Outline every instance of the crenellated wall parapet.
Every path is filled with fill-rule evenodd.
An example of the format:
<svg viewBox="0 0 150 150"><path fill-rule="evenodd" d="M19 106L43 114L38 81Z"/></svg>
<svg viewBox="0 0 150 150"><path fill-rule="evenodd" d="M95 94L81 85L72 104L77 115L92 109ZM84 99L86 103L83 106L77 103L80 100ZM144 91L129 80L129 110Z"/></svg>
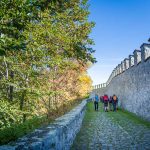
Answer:
<svg viewBox="0 0 150 150"><path fill-rule="evenodd" d="M100 96L106 94L109 96L113 96L111 95L116 94L118 98L118 105L124 109L134 113L142 118L150 121L150 112L149 114L150 108L150 102L149 104L150 96L150 91L149 93L150 87L150 43L145 43L141 45L140 49L138 49L134 50L133 54L126 58L119 64L115 67L108 79L106 83L106 87L100 88L92 91L95 93L95 92Z"/></svg>
<svg viewBox="0 0 150 150"><path fill-rule="evenodd" d="M143 43L140 48L140 50L135 49L133 53L134 54L129 55L127 59L126 57L122 62L121 60L121 63L116 66L109 77L105 85L103 82L103 84L99 84L100 86L95 85L93 89L103 88L107 86L108 84L109 86L109 84L113 78L125 72L127 71L125 70L131 69L129 68L136 67L139 63L143 63L149 59L150 57L150 44L148 43Z"/></svg>
<svg viewBox="0 0 150 150"><path fill-rule="evenodd" d="M106 83L100 83L102 84L95 85L92 87L93 89L94 90L106 87Z"/></svg>

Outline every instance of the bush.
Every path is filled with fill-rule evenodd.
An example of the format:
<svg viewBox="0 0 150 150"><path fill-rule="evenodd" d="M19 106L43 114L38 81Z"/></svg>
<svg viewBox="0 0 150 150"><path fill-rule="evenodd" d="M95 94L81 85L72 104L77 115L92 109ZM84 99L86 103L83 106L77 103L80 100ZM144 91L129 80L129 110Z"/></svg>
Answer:
<svg viewBox="0 0 150 150"><path fill-rule="evenodd" d="M23 112L19 110L17 106L14 104L12 104L6 101L2 100L0 102L0 129L7 127L10 127L12 124L17 123L15 124L20 123L21 123L22 119Z"/></svg>
<svg viewBox="0 0 150 150"><path fill-rule="evenodd" d="M3 128L0 129L0 145L6 144L10 142L10 141L14 141L19 138L33 131L37 128L46 126L47 125L51 122L56 118L71 110L71 109L77 105L82 101L80 100L74 100L67 104L65 104L57 110L53 111L50 116L41 116L43 117L36 116L31 119L27 120L23 123L19 124L19 123L12 124L11 126Z"/></svg>
<svg viewBox="0 0 150 150"><path fill-rule="evenodd" d="M0 145L8 143L8 142L13 141L19 138L19 137L23 137L22 136L31 132L35 129L40 127L44 125L46 125L51 121L49 118L49 121L46 117L46 116L42 117L35 117L29 120L28 120L21 124L13 124L12 126L4 128L5 129L0 129Z"/></svg>

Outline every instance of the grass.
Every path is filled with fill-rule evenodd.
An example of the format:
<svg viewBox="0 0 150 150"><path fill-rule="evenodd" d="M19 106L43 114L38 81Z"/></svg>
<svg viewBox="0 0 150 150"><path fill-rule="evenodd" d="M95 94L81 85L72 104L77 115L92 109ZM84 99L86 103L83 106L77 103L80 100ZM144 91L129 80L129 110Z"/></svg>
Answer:
<svg viewBox="0 0 150 150"><path fill-rule="evenodd" d="M109 111L108 114L106 111L107 117L108 117L113 121L120 124L122 119L130 121L136 124L143 125L146 127L150 128L150 122L146 120L145 120L142 118L133 113L126 110L122 110L120 107L119 110L116 112ZM94 107L92 101L91 103L88 103L87 107L87 111L88 113L92 112L96 112L94 111ZM100 103L99 104L100 109L99 112L104 112L103 109L103 105L104 104Z"/></svg>
<svg viewBox="0 0 150 150"><path fill-rule="evenodd" d="M133 113L126 110L123 110L119 108L119 111L118 109L117 114L114 118L114 120L118 121L119 118L123 118L122 119L126 118L130 121L131 121L136 124L143 125L149 128L150 128L150 122L146 120L145 120L142 118Z"/></svg>

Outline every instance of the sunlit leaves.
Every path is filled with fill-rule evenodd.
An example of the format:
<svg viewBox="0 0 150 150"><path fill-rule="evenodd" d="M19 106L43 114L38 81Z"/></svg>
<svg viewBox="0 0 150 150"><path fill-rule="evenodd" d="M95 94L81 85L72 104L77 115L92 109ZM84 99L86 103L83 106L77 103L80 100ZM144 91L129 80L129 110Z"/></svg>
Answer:
<svg viewBox="0 0 150 150"><path fill-rule="evenodd" d="M16 0L12 1L6 0L0 0L1 7L0 12L1 16L0 25L1 36L0 41L0 99L1 103L7 109L3 109L4 107L0 107L0 110L4 120L7 119L6 124L5 121L0 122L1 126L8 126L19 121L19 124L34 115L43 115L47 114L48 118L55 111L59 110L60 107L70 103L70 101L84 97L91 90L91 80L86 71L88 67L88 64L96 62L93 56L94 51L91 47L94 43L92 39L89 38L89 34L94 26L94 23L88 21L88 16L89 14L87 2L86 0L81 1L79 0L64 0L54 1L40 0L42 1L34 0L33 1L27 0Z"/></svg>

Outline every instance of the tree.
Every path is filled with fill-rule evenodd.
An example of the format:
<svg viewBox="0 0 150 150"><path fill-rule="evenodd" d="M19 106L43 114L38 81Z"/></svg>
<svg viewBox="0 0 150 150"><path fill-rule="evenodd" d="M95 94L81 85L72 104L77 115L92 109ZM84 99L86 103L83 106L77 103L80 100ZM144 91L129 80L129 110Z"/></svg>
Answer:
<svg viewBox="0 0 150 150"><path fill-rule="evenodd" d="M0 60L0 85L1 89L0 94L0 98L8 108L12 105L17 115L21 114L22 118L18 120L21 122L35 115L42 115L47 114L48 118L52 113L75 99L83 97L88 93L91 87L91 79L86 74L89 62L95 63L96 61L92 54L95 51L89 46L93 44L93 42L88 36L94 24L93 22L89 22L88 19L89 12L87 2L86 0L64 0L57 1L41 0L27 1L17 0L11 1L7 0L3 0L0 2L2 10L0 8L1 18L1 24L0 29L1 33L0 44L0 51L1 55ZM10 124L14 124L17 120L11 119ZM4 124L2 125L6 126L8 125Z"/></svg>

